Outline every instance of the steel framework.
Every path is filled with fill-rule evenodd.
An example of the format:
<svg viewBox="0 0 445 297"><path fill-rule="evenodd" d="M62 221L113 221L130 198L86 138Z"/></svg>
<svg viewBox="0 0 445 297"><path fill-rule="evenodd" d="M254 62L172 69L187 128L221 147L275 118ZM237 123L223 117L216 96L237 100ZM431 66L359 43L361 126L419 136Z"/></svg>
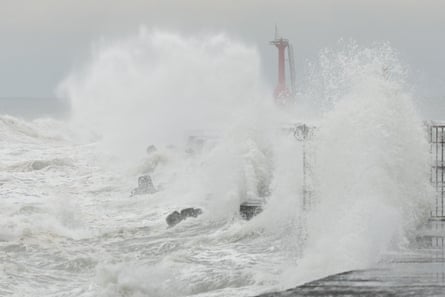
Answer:
<svg viewBox="0 0 445 297"><path fill-rule="evenodd" d="M444 179L445 175L444 176L445 163L444 156L445 146L444 148L445 140L445 124L436 124L432 123L434 124L429 125L430 146L432 162L431 167L431 182L435 189L436 193L435 203L432 210L431 215L432 218L438 220L445 220L444 197L444 189L445 183Z"/></svg>

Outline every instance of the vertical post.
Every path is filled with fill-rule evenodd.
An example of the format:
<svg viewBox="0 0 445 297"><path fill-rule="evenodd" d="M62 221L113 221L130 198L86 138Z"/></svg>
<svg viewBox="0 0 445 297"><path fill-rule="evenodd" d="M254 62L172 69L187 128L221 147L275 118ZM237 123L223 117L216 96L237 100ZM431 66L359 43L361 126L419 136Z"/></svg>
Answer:
<svg viewBox="0 0 445 297"><path fill-rule="evenodd" d="M302 187L302 207L304 211L310 208L312 204L311 198L311 194L308 183L309 166L309 161L307 155L307 141L310 136L310 127L305 124L295 126L294 136L297 140L302 142L302 171L303 176Z"/></svg>
<svg viewBox="0 0 445 297"><path fill-rule="evenodd" d="M436 203L435 216L438 216L438 206L439 208L438 201L438 197L437 193L438 189L438 127L434 127L435 135L435 179L436 197Z"/></svg>
<svg viewBox="0 0 445 297"><path fill-rule="evenodd" d="M277 45L278 49L278 84L283 88L285 84L285 50L287 46L286 44L281 42Z"/></svg>
<svg viewBox="0 0 445 297"><path fill-rule="evenodd" d="M440 199L441 215L443 218L443 171L444 167L443 156L443 150L444 140L443 135L444 127L442 126L440 137L441 158L440 159L440 171L441 175L440 182Z"/></svg>
<svg viewBox="0 0 445 297"><path fill-rule="evenodd" d="M303 152L302 151L303 157L303 209L307 209L308 208L307 185L307 167L306 148L306 138L307 137L303 136L303 142L302 146Z"/></svg>
<svg viewBox="0 0 445 297"><path fill-rule="evenodd" d="M292 44L289 44L288 49L288 55L289 67L289 71L291 90L291 96L294 97L296 96L296 77L295 68L294 53Z"/></svg>

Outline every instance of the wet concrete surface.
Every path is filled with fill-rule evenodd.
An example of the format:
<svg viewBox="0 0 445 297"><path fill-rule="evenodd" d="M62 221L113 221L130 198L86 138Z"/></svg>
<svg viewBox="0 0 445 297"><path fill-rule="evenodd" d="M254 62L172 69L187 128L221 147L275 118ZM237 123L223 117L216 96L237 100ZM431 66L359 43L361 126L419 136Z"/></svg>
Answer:
<svg viewBox="0 0 445 297"><path fill-rule="evenodd" d="M391 264L384 268L373 269L360 271L353 271L342 273L311 282L298 287L281 292L262 294L261 297L273 297L322 296L403 296L445 296L445 280L444 267L443 263L399 263L397 264Z"/></svg>
<svg viewBox="0 0 445 297"><path fill-rule="evenodd" d="M372 296L445 296L445 251L443 247L443 239L439 242L441 246L433 246L437 243L437 238L429 238L434 244L428 248L416 249L408 253L387 256L386 259L371 269L344 272L314 281L305 284L282 292L267 293L259 296L264 297L330 296L361 296L365 297Z"/></svg>

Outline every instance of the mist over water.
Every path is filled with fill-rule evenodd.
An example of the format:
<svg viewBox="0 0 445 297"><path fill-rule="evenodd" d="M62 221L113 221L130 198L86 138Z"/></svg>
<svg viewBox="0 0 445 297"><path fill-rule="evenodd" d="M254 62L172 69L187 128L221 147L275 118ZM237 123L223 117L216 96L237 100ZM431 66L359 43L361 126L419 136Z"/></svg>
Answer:
<svg viewBox="0 0 445 297"><path fill-rule="evenodd" d="M265 88L261 76L259 55L256 49L232 40L223 34L213 36L185 37L172 33L157 31L148 31L142 28L137 35L124 40L97 45L91 60L81 71L70 76L60 87L60 93L70 99L72 112L72 121L98 133L106 141L114 146L118 145L125 153L132 152L151 143L176 144L184 140L185 136L198 130L217 130L240 117L246 109L270 103L269 91Z"/></svg>
<svg viewBox="0 0 445 297"><path fill-rule="evenodd" d="M429 150L426 135L405 82L406 70L398 61L397 54L387 43L363 48L352 42L344 42L341 49L323 50L294 106L278 107L273 104L272 92L262 79L258 50L224 35L188 36L142 28L139 33L124 40L97 44L90 60L60 84L59 92L70 99L71 117L69 122L41 121L27 122L3 115L0 119L0 138L6 145L0 149L6 157L0 164L1 197L5 204L1 211L0 249L7 251L3 259L8 267L0 278L12 277L15 281L1 287L2 291L59 296L250 296L261 292L290 287L332 273L369 267L381 259L385 253L410 247L416 228L428 215L431 190L428 181ZM303 208L303 144L283 127L312 118L313 136L304 144L310 162L309 181L313 190L311 207ZM201 207L204 213L199 218L186 220L173 228L166 228L165 216L186 207ZM248 223L239 217L239 204L250 199L264 199L264 211ZM128 197L140 174L150 174L159 191L152 195ZM147 145L156 145L157 150L149 154L145 152ZM298 105L300 99L306 102L303 112ZM42 288L37 284L44 281L48 285Z"/></svg>

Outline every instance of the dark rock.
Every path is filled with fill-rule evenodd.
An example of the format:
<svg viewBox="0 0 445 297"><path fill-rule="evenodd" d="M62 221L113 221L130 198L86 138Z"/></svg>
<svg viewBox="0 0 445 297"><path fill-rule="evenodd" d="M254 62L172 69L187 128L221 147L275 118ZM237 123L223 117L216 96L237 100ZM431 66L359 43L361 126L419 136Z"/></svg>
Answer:
<svg viewBox="0 0 445 297"><path fill-rule="evenodd" d="M184 218L178 211L174 211L174 212L167 216L166 221L169 226L170 227L174 226L183 220Z"/></svg>
<svg viewBox="0 0 445 297"><path fill-rule="evenodd" d="M262 212L263 209L261 204L244 203L240 205L240 214L243 219L248 220L249 220L258 214Z"/></svg>
<svg viewBox="0 0 445 297"><path fill-rule="evenodd" d="M36 160L32 162L31 167L32 170L40 170L45 168L49 166L51 162L45 161Z"/></svg>
<svg viewBox="0 0 445 297"><path fill-rule="evenodd" d="M148 146L146 150L147 154L150 154L156 151L157 151L157 149L155 145L151 145L149 146Z"/></svg>
<svg viewBox="0 0 445 297"><path fill-rule="evenodd" d="M201 214L202 214L202 210L198 208L186 208L181 210L181 212L175 211L171 213L171 214L167 216L166 221L170 228L174 226L180 222L188 218L189 217L193 217L195 218Z"/></svg>
<svg viewBox="0 0 445 297"><path fill-rule="evenodd" d="M156 192L156 190L153 184L151 177L148 175L143 175L145 176L140 176L138 179L138 187L132 190L131 195L131 196L145 194L151 194Z"/></svg>
<svg viewBox="0 0 445 297"><path fill-rule="evenodd" d="M202 210L198 208L186 208L182 210L181 211L181 216L186 217L196 217L201 214L202 214Z"/></svg>

